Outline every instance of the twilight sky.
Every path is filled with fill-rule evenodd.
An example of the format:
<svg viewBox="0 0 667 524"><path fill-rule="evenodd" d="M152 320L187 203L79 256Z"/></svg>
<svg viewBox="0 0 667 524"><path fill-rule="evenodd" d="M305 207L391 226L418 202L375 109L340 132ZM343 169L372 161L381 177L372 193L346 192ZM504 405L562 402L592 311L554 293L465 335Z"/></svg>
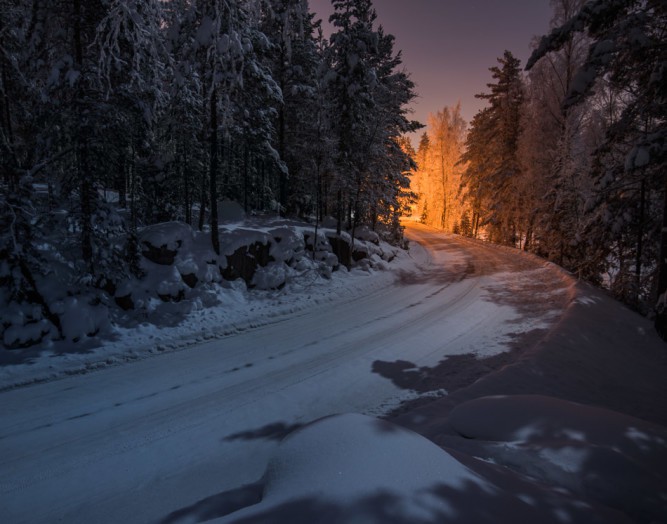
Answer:
<svg viewBox="0 0 667 524"><path fill-rule="evenodd" d="M548 31L551 12L549 0L374 0L374 6L378 15L377 22L396 37L395 48L403 51L403 63L416 84L419 97L413 105L414 117L426 125L428 115L446 106L452 106L461 100L463 116L468 123L485 102L474 98L474 94L487 91L486 84L492 80L488 68L497 65L496 58L502 56L505 49L510 50L524 65L531 52L531 42L534 36L541 36ZM310 7L324 22L325 32L332 9L330 0L309 0Z"/></svg>

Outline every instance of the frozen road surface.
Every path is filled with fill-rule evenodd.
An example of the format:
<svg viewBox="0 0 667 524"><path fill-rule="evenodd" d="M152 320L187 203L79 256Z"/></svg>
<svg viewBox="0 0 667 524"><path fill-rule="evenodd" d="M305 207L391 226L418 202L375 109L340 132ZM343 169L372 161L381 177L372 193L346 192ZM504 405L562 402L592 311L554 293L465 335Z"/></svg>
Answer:
<svg viewBox="0 0 667 524"><path fill-rule="evenodd" d="M329 414L351 412L380 415L421 394L447 394L415 385L416 368L431 368L456 355L493 356L527 344L558 319L568 298L570 281L561 271L532 257L513 251L441 234L415 224L408 227L414 265L395 271L395 283L382 289L296 313L265 326L189 348L106 369L0 393L0 521L8 523L31 522L159 522L205 498L259 480L281 437L289 430ZM451 360L460 375L467 374L465 359Z"/></svg>

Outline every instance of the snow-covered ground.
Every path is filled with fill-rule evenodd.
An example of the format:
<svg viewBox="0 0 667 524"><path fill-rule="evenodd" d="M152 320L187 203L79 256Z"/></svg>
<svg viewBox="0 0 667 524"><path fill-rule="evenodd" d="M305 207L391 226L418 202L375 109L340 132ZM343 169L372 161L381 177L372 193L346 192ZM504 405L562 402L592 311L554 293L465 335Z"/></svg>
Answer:
<svg viewBox="0 0 667 524"><path fill-rule="evenodd" d="M221 227L221 256L214 255L208 233L194 231L184 223L170 222L147 227L140 234L141 246L151 245L155 256L170 259L159 263L141 257L144 277L123 282L116 289L115 296L129 299L133 309L124 312L114 304L90 303L80 296L71 296L63 277L63 268L48 276L40 287L52 310L64 309L61 318L65 338L55 341L47 336L41 343L22 349L6 351L0 342L0 390L85 372L191 346L278 321L292 314L379 288L393 281L393 276L385 271L391 259L393 268L410 267L411 259L404 251L380 241L375 233L361 229L354 244L368 256L347 268L338 262L327 239L336 230L319 228L317 245L313 256L314 227L304 223L280 219L245 219L241 210ZM225 280L220 272L228 264L226 256L254 243L265 244L272 261L255 269L250 291L243 278ZM7 329L5 336L16 335L21 339L29 339L36 329L38 334L47 320L25 324L21 322ZM2 311L2 318L22 320L18 311ZM226 218L234 208L221 207L222 219ZM188 277L193 278L197 285L187 285Z"/></svg>
<svg viewBox="0 0 667 524"><path fill-rule="evenodd" d="M117 362L91 373L67 375L72 355L42 355L37 361L2 367L5 385L36 378L48 368L58 379L0 393L0 520L4 522L284 522L462 522L659 522L665 519L665 428L667 388L664 344L652 333L649 323L598 292L577 283L564 272L527 254L441 234L413 223L409 228L413 248L388 271L353 272L308 290L286 290L260 298L240 297L248 316L196 343L176 343L162 352L156 346L169 344L170 331L150 333L166 339L152 342L126 365L122 356L132 347L112 344L113 357L96 351L83 355L94 369L101 356ZM376 418L385 416L409 430ZM277 304L279 313L266 320Z"/></svg>

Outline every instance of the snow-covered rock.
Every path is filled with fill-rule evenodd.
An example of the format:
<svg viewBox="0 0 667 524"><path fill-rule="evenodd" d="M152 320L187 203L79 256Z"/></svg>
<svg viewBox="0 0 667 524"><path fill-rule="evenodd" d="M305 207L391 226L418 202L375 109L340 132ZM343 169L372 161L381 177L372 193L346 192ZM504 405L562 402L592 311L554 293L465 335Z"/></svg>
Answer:
<svg viewBox="0 0 667 524"><path fill-rule="evenodd" d="M52 315L39 302L13 303L0 326L3 346L18 349L34 346L49 346L61 340L71 344L95 336L89 343L95 345L108 338L114 330L146 321L158 327L164 324L173 325L183 320L192 311L229 304L238 298L239 288L230 282L239 280L244 290L283 290L288 282L312 284L314 279L331 280L333 272L340 268L340 257L335 254L328 237L337 238L334 231L319 227L316 240L313 227L303 222L259 219L243 220L242 210L238 204L222 203L225 223L220 227L220 256L213 251L209 231L195 231L187 224L175 221L156 224L142 228L138 233L141 276L101 275L87 275L85 281L75 271L75 267L54 245L49 252L51 270L48 275L36 277L37 286ZM374 245L376 237L371 231L365 231L368 242L356 240L354 252L349 249L350 236L345 233L338 239L348 268L356 267L370 271L388 269L380 258L384 251L391 252L392 248L386 244ZM9 276L10 266L4 261L0 266L0 276ZM117 239L115 249L121 249L124 241ZM0 295L0 304L6 303L8 298Z"/></svg>
<svg viewBox="0 0 667 524"><path fill-rule="evenodd" d="M141 230L139 234L139 240L141 247L141 254L153 263L161 265L172 265L179 250L187 251L190 249L193 239L193 232L191 227L186 224L179 222L167 222L149 226Z"/></svg>
<svg viewBox="0 0 667 524"><path fill-rule="evenodd" d="M101 304L96 304L96 298L92 296L71 296L64 299L59 307L59 314L63 335L67 341L76 342L81 340L88 336L93 336L109 327L109 312L107 307Z"/></svg>

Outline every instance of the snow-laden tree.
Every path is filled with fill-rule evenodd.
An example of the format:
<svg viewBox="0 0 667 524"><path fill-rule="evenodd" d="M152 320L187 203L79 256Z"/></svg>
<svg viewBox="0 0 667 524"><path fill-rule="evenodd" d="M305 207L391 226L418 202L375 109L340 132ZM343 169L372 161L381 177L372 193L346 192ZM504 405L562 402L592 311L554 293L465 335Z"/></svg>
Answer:
<svg viewBox="0 0 667 524"><path fill-rule="evenodd" d="M1 208L3 227L0 249L3 253L2 284L2 304L17 312L8 323L3 322L3 330L11 325L30 324L34 341L48 334L61 336L61 327L43 287L45 277L54 271L51 252L62 249L61 259L65 259L75 271L70 271L64 279L73 285L102 284L105 278L92 261L97 254L107 255L102 239L117 225L116 219L102 220L95 188L99 173L91 169L90 155L95 145L94 123L99 115L92 102L99 94L95 84L94 52L87 47L93 42L96 24L104 14L104 6L94 1L83 7L80 2L61 3L37 1L2 9L2 35L3 147L9 157L1 162L8 166L7 185L2 188ZM17 341L5 331L5 342L10 345L21 344L26 341Z"/></svg>
<svg viewBox="0 0 667 524"><path fill-rule="evenodd" d="M406 106L415 96L413 83L406 72L400 70L401 54L394 52L394 37L375 27L376 14L370 0L333 0L334 12L330 19L335 28L328 51L332 70L329 82L332 103L337 119L333 126L337 144L336 175L332 188L336 195L336 213L339 231L345 218L353 232L357 224L365 222L375 223L378 218L396 228L401 211L400 194L409 188L408 172L412 166L412 161L400 147L398 140L402 134L419 128L420 124L409 120Z"/></svg>
<svg viewBox="0 0 667 524"><path fill-rule="evenodd" d="M183 2L179 18L174 20L169 32L172 42L178 42L179 55L175 58L177 79L183 80L195 75L200 87L205 117L201 130L208 140L208 203L212 245L217 254L220 250L217 209L220 180L222 145L227 144L235 145L243 154L243 191L246 207L250 182L248 173L250 149L257 148L269 159L275 152L271 146L273 106L281 101L281 92L261 59L261 55L267 52L271 44L259 29L260 22L256 3L252 1L212 0L197 0L190 2Z"/></svg>
<svg viewBox="0 0 667 524"><path fill-rule="evenodd" d="M173 188L180 197L182 210L179 214L188 224L196 223L201 231L206 223L206 211L209 207L208 198L208 156L209 150L206 146L207 119L208 101L205 95L204 79L197 66L197 58L193 50L194 36L199 26L199 19L189 0L172 0L165 4L165 23L164 38L173 66L173 77L167 87L169 95L168 105L161 114L158 125L160 134L163 138L162 145L165 149ZM194 215L198 206L198 216Z"/></svg>
<svg viewBox="0 0 667 524"><path fill-rule="evenodd" d="M375 109L372 90L376 80L375 72L370 62L372 54L377 53L378 40L373 27L376 17L371 1L333 0L334 12L330 18L335 30L330 39L329 59L332 69L330 84L330 95L335 111L339 116L333 127L337 144L336 175L331 188L336 194L336 206L337 228L339 233L346 215L351 223L354 205L352 201L356 193L357 201L361 193L364 168L373 142L372 138L374 123L371 119Z"/></svg>
<svg viewBox="0 0 667 524"><path fill-rule="evenodd" d="M311 143L312 149L305 161L305 168L309 181L305 181L305 186L311 186L310 198L315 200L315 214L316 224L331 214L329 200L330 188L334 179L334 165L336 145L333 130L336 118L335 109L329 97L329 77L332 67L330 62L331 56L328 50L328 41L324 38L321 24L317 29L317 36L316 40L317 52L320 59L318 64L313 102L313 110L310 114L312 128L312 132L308 132L307 138Z"/></svg>
<svg viewBox="0 0 667 524"><path fill-rule="evenodd" d="M468 163L463 178L463 185L474 209L478 209L477 214L482 220L490 239L508 245L521 245L528 230L527 208L521 182L521 168L518 154L522 106L524 97L524 89L519 60L514 57L511 52L505 51L503 57L498 59L500 65L490 68L495 83L487 84L491 92L475 96L488 101L489 106L478 113L471 123L471 129L466 142L466 150L461 160Z"/></svg>
<svg viewBox="0 0 667 524"><path fill-rule="evenodd" d="M602 90L603 84L618 99L611 107L620 110L616 116L612 113L603 144L596 152L593 173L596 179L596 196L590 203L592 213L600 219L590 230L589 236L605 242L615 242L623 246L615 252L617 263L622 263L629 251L635 254L635 294L639 299L648 292L643 284L643 273L655 275L658 300L657 304L656 327L663 337L667 335L667 227L667 178L664 173L667 154L667 49L665 45L667 25L667 6L663 0L590 0L573 17L544 37L528 63L530 68L546 54L563 48L576 32L583 32L592 40L583 64L578 69L564 102L565 108L583 103Z"/></svg>
<svg viewBox="0 0 667 524"><path fill-rule="evenodd" d="M590 141L587 136L592 116L589 107L574 107L562 108L561 101L570 90L577 67L583 62L587 41L583 34L573 34L560 51L548 54L531 69L526 84L526 102L522 117L522 133L520 139L520 155L528 192L528 205L533 213L529 220L530 226L526 246L582 276L594 274L596 265L592 263L591 253L585 249L586 205L587 196L590 192ZM554 12L552 26L559 25L570 18L583 4L584 0L552 0Z"/></svg>
<svg viewBox="0 0 667 524"><path fill-rule="evenodd" d="M39 288L35 278L48 272L47 264L36 246L42 242L42 223L35 205L35 189L32 176L39 162L36 137L38 126L31 116L35 114L35 105L39 90L38 86L31 81L31 51L37 45L34 40L36 20L25 7L14 2L3 0L0 4L0 169L2 173L0 180L0 307L14 318L4 315L0 324L0 335L4 343L10 347L18 345L12 336L4 336L12 324L33 324L35 332L34 337L35 342L52 329L58 337L61 330L59 319L52 311Z"/></svg>
<svg viewBox="0 0 667 524"><path fill-rule="evenodd" d="M459 194L462 168L458 161L463 151L466 128L466 124L460 113L460 103L453 107L446 107L429 116L427 133L418 157L418 173L421 208L425 208L429 211L423 222L436 227L451 232L458 226L463 215L462 203Z"/></svg>
<svg viewBox="0 0 667 524"><path fill-rule="evenodd" d="M317 45L317 32L320 24L314 20L314 14L309 11L307 0L273 0L265 7L260 28L272 44L266 56L266 62L281 91L283 100L276 108L277 113L274 125L276 131L275 148L287 169L280 169L279 201L281 213L304 215L314 211L313 187L310 179L312 174L310 162L317 144L317 95L318 71L321 61Z"/></svg>
<svg viewBox="0 0 667 524"><path fill-rule="evenodd" d="M129 254L131 273L139 275L137 236L139 205L143 208L141 214L155 220L167 220L173 217L167 212L174 198L163 162L156 153L160 148L156 134L156 125L161 113L168 104L170 93L164 88L172 72L171 60L162 31L165 21L162 2L155 0L110 0L108 4L106 14L97 26L95 41L92 46L98 56L97 81L104 96L98 103L105 113L104 130L107 152L105 162L108 172L103 190L112 189L117 192L119 203L130 208L130 220L126 227L128 234L123 256L127 259Z"/></svg>
<svg viewBox="0 0 667 524"><path fill-rule="evenodd" d="M36 325L47 320L51 327L42 326L35 334L37 340L54 329L62 335L54 304L58 303L57 287L92 307L100 302L102 293L113 294L116 283L137 267L127 252L136 252L136 246L123 245L124 241L136 241L127 233L126 224L114 195L125 198L122 165L126 165L133 145L146 141L164 85L162 71L167 58L161 47L161 2L154 1L111 0L84 2L74 0L70 2L34 1L1 10L9 23L2 23L2 87L4 103L3 138L11 164L3 197L8 213L8 246L9 297L17 311L32 304L42 311L40 320L33 314L22 321Z"/></svg>
<svg viewBox="0 0 667 524"><path fill-rule="evenodd" d="M384 222L399 230L397 217L403 207L411 161L400 135L416 128L405 111L415 89L394 50L394 38L373 26L374 16L370 2L340 2L341 25L335 46L325 40L305 0L29 0L25 2L0 1L0 306L18 313L2 321L0 329L8 346L29 345L47 337L65 337L63 299L97 311L89 318L108 319L105 308L114 308L117 290L142 274L139 238L142 227L174 219L194 223L198 211L200 231L208 221L213 249L220 253L217 213L220 197L242 203L248 212L275 210L323 219L332 212L335 193L340 194L340 215L352 224ZM101 326L96 322L88 331L94 334ZM16 333L35 335L21 340Z"/></svg>
<svg viewBox="0 0 667 524"><path fill-rule="evenodd" d="M409 173L415 169L412 147L404 139L407 134L418 130L423 127L421 123L410 119L411 110L407 107L416 96L415 85L402 65L401 51L394 53L395 36L385 33L381 25L378 29L378 55L375 61L376 67L377 84L374 91L374 96L379 110L376 115L379 122L377 146L373 148L368 169L370 176L365 219L374 229L378 220L389 226L395 241L402 240L402 230L399 224L399 217L405 213L414 196L410 189ZM363 212L360 216L364 222Z"/></svg>
<svg viewBox="0 0 667 524"><path fill-rule="evenodd" d="M481 231L491 220L495 197L492 184L486 181L496 168L493 150L487 146L492 140L494 133L492 114L490 108L486 107L477 112L474 116L467 134L465 142L465 150L460 160L464 167L461 178L461 194L471 208L472 237L477 238Z"/></svg>

